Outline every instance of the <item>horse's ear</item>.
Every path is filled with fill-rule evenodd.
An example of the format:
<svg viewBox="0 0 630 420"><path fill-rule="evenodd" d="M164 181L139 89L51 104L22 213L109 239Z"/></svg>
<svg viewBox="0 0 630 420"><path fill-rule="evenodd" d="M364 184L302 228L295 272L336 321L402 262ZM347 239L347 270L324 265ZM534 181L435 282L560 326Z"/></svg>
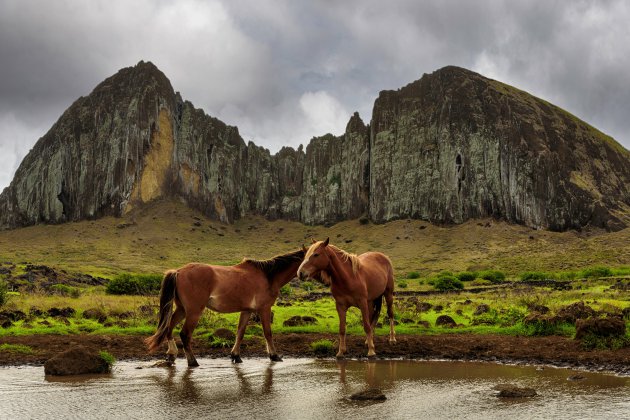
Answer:
<svg viewBox="0 0 630 420"><path fill-rule="evenodd" d="M323 246L326 247L329 243L329 238L328 236L324 242L323 241Z"/></svg>
<svg viewBox="0 0 630 420"><path fill-rule="evenodd" d="M307 252L307 249L304 244L302 244L302 248L303 252L307 253L305 252Z"/></svg>
<svg viewBox="0 0 630 420"><path fill-rule="evenodd" d="M313 244L317 242L312 236L311 239L311 240Z"/></svg>

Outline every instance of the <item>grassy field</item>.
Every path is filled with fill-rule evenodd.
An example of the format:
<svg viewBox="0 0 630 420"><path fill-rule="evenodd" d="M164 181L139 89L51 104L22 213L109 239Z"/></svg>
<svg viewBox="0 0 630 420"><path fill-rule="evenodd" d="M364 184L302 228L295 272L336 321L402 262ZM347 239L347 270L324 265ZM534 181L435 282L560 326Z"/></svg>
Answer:
<svg viewBox="0 0 630 420"><path fill-rule="evenodd" d="M397 332L401 334L433 334L459 332L520 335L555 334L570 336L576 332L574 324L561 322L544 331L525 319L539 307L546 307L551 315L576 302L583 302L599 314L619 314L630 305L630 288L616 287L630 282L630 229L613 233L593 231L559 233L534 230L491 220L472 221L461 225L444 227L417 220L400 220L381 225L361 224L357 219L326 227L248 217L228 226L209 220L176 201L162 200L122 217L50 226L41 225L17 230L0 232L0 267L12 267L11 276L28 274L28 264L47 265L55 269L110 278L123 273L156 274L192 261L220 264L235 264L245 257L265 259L277 254L292 251L314 238L331 237L331 242L351 252L383 251L393 259L399 292L421 292L432 290L439 273L450 270L455 276L465 271L499 270L506 275L507 286L479 278L464 282L466 289L457 294L398 296L396 300ZM24 314L0 330L0 336L38 334L130 334L147 335L153 333L156 321L157 296L122 296L106 294L104 285L56 289L54 285L45 290L35 290L29 293L10 293L2 310L20 312ZM337 333L338 321L332 297L312 301L307 297L310 291L325 291L320 284L294 282L274 308L273 333L306 332ZM221 315L206 310L196 332L197 337L212 340L212 332L219 328L235 329L238 314ZM520 280L527 271L534 277L570 282L567 290L521 285ZM348 331L352 334L363 334L358 310L352 309L348 316ZM317 320L315 324L289 327L282 324L291 317L310 315ZM455 328L436 326L437 318L447 314L458 324ZM74 311L64 316L48 315L49 310L69 308ZM248 335L262 337L260 326L253 323L248 329ZM590 267L609 266L602 275ZM470 288L489 288L479 293L470 292ZM386 326L378 329L377 334L387 334ZM487 311L479 314L481 305L487 305ZM84 316L96 311L101 317Z"/></svg>
<svg viewBox="0 0 630 420"><path fill-rule="evenodd" d="M613 234L601 231L567 232L561 233L535 230L492 220L479 220L453 226L437 226L419 220L401 220L379 225L360 223L356 220L342 222L330 227L310 226L284 221L268 221L260 217L246 217L231 225L224 225L206 218L176 201L161 200L120 218L110 218L59 225L41 225L0 233L0 262L45 264L56 268L107 277L123 272L158 273L194 261L216 264L235 264L245 257L265 259L277 254L292 251L314 238L331 237L331 242L348 251L358 253L377 249L392 257L397 278L404 278L408 272L416 271L423 277L445 270L452 271L498 269L513 277L525 271L556 271L579 270L592 266L630 266L630 228Z"/></svg>

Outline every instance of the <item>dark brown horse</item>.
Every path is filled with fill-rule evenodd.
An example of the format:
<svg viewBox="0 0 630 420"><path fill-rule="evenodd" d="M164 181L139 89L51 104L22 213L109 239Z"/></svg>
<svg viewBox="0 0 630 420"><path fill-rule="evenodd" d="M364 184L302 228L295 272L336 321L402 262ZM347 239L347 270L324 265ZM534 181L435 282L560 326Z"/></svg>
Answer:
<svg viewBox="0 0 630 420"><path fill-rule="evenodd" d="M151 353L164 341L168 341L167 359L174 362L178 352L173 335L173 328L181 321L185 319L180 335L189 366L194 367L198 365L191 348L191 336L205 307L221 313L241 312L236 335L236 340L231 352L232 362L241 363L240 347L251 312L257 312L260 317L269 356L272 361L281 361L273 344L271 329L271 308L279 294L280 288L294 278L297 269L304 257L306 251L300 250L263 261L244 259L240 264L233 266L216 266L197 263L188 264L176 270L167 271L161 285L159 323L155 334L145 340ZM173 302L176 308L173 312Z"/></svg>
<svg viewBox="0 0 630 420"><path fill-rule="evenodd" d="M308 250L298 270L299 279L310 277L319 278L325 283L330 284L339 318L339 333L340 337L337 357L343 357L346 350L345 332L346 328L346 313L349 307L357 307L361 311L368 349L368 356L375 356L373 332L380 313L383 296L386 301L390 327L389 343L396 343L394 328L393 300L394 282L393 269L390 259L384 254L377 252L369 252L356 256L329 244L329 238L324 241L315 242Z"/></svg>

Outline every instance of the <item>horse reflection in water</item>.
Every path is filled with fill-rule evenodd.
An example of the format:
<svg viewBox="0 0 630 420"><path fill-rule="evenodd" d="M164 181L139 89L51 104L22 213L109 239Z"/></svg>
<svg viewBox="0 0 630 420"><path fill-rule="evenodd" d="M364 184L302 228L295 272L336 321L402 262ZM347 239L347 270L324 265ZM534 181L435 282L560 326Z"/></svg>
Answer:
<svg viewBox="0 0 630 420"><path fill-rule="evenodd" d="M177 372L175 368L169 368L167 376L157 375L150 378L163 389L166 400L169 404L179 404L183 402L210 406L220 400L227 401L232 401L236 398L249 397L259 395L265 395L270 394L273 390L273 370L272 366L267 366L262 373L262 383L259 391L256 390L256 386L252 384L258 376L256 375L252 378L248 377L247 373L238 364L234 364L232 368L235 372L234 377L238 379L238 388L234 388L228 385L233 380L225 378L228 382L220 390L214 389L210 393L204 382L208 377L202 376L195 378L194 374L195 370L189 369L185 370L181 376L177 378Z"/></svg>
<svg viewBox="0 0 630 420"><path fill-rule="evenodd" d="M385 298L390 325L389 343L393 345L396 341L394 327L393 298L394 286L392 265L390 259L384 254L377 252L369 252L358 255L348 253L341 249L329 244L329 238L324 241L315 241L306 252L304 259L298 270L298 275L301 280L310 277L317 278L330 285L339 318L339 349L337 354L338 358L344 357L346 350L346 313L349 307L357 307L361 311L364 330L366 334L366 344L368 348L368 357L375 356L373 336L380 312L383 298Z"/></svg>
<svg viewBox="0 0 630 420"><path fill-rule="evenodd" d="M299 250L294 252L274 257L264 261L245 259L239 264L231 267L192 263L175 270L171 270L166 273L161 285L159 321L156 333L145 340L150 352L155 351L166 339L168 343L167 360L174 361L178 351L173 335L173 329L180 321L185 320L180 335L189 367L199 366L191 348L191 337L202 313L206 307L221 313L240 312L235 343L231 351L231 358L234 363L241 363L240 347L251 312L257 312L260 316L268 353L271 361L282 361L274 347L271 330L271 308L279 295L280 288L294 278L297 269L304 257L304 250Z"/></svg>

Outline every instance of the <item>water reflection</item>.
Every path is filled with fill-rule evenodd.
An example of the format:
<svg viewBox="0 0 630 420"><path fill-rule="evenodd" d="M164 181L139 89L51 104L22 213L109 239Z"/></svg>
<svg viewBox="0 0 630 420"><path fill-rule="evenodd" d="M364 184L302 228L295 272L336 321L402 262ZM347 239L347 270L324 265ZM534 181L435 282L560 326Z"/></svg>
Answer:
<svg viewBox="0 0 630 420"><path fill-rule="evenodd" d="M275 365L264 359L251 359L241 365L232 365L224 360L200 359L202 366L193 370L181 365L168 369L148 368L138 369L138 362L120 362L112 375L83 378L74 377L52 382L43 378L42 367L0 368L0 418L56 418L81 414L81 418L173 418L174 408L184 406L187 417L233 418L342 418L507 418L575 418L622 417L630 412L630 378L581 372L585 380L568 381L576 371L548 368L539 371L532 367L456 362L420 362L396 360L378 360L374 361L289 359ZM535 388L540 397L513 403L498 400L492 390L495 385L507 383ZM387 400L378 404L348 402L350 394L377 387L387 396Z"/></svg>

